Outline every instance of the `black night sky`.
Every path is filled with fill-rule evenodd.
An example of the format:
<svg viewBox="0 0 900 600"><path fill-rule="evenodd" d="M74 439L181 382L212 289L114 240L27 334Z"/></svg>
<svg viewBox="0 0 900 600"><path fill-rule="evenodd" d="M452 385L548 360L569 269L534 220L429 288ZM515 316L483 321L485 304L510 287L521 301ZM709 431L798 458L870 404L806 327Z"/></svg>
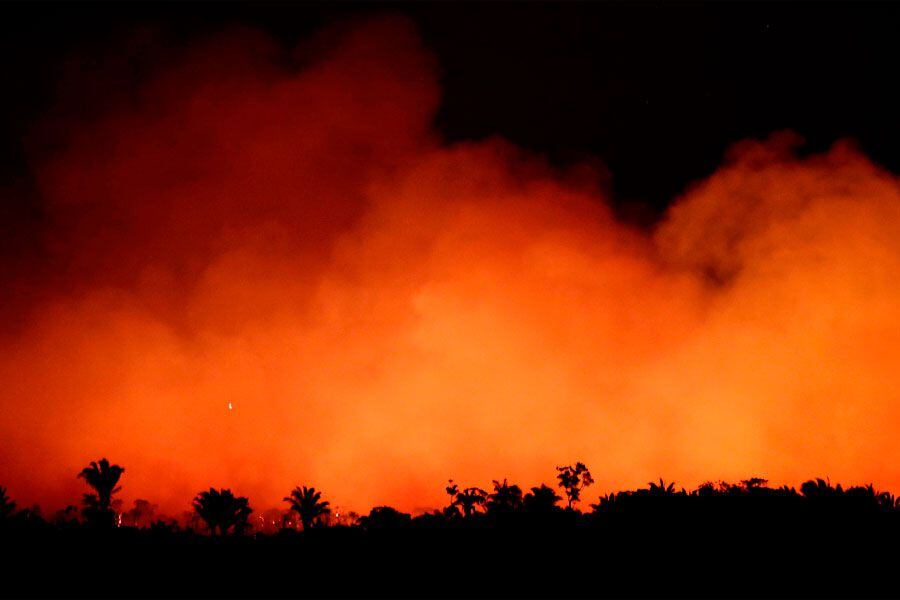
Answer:
<svg viewBox="0 0 900 600"><path fill-rule="evenodd" d="M4 3L3 69L8 86L2 100L2 175L7 184L23 175L22 139L38 112L68 93L68 104L89 112L109 90L91 87L89 77L63 93L54 82L61 63L74 54L86 59L103 55L104 45L147 27L165 31L176 44L229 24L262 28L291 44L326 23L381 13L403 13L414 19L427 45L438 56L444 95L436 123L448 140L475 139L497 134L563 165L596 156L610 169L616 201L651 208L626 213L650 219L689 183L712 172L732 142L789 128L805 136L810 151L823 149L839 138L852 137L871 158L895 171L900 169L897 62L900 45L900 6L889 3L797 3L562 2L279 3L275 2L105 3L90 4ZM22 197L5 199L4 220L22 218L23 207L8 206L23 201ZM128 88L128 68L139 73L141 57L137 52L122 68L121 87Z"/></svg>

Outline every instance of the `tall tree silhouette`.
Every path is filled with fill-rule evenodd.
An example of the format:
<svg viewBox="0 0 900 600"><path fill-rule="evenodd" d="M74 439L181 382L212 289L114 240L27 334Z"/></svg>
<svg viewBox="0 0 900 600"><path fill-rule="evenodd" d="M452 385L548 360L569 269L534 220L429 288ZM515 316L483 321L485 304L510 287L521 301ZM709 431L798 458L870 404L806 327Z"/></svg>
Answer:
<svg viewBox="0 0 900 600"><path fill-rule="evenodd" d="M307 531L323 516L330 514L329 502L325 501L321 501L321 492L312 487L298 486L292 491L290 496L284 498L283 500L289 503L292 510L297 513L302 525L303 531Z"/></svg>
<svg viewBox="0 0 900 600"><path fill-rule="evenodd" d="M574 503L579 501L581 492L584 488L592 484L594 481L588 469L584 463L578 462L573 466L569 466L557 467L559 485L564 491L567 497L567 507L571 508Z"/></svg>
<svg viewBox="0 0 900 600"><path fill-rule="evenodd" d="M246 528L249 516L252 512L248 498L234 496L230 489L217 490L211 487L209 490L199 493L193 501L194 510L206 523L211 534L215 535L217 531L224 537L232 528L238 534Z"/></svg>
<svg viewBox="0 0 900 600"><path fill-rule="evenodd" d="M493 480L494 491L488 495L486 505L488 513L493 514L509 514L514 512L522 507L523 499L521 488L515 484L510 485L505 478L503 481Z"/></svg>
<svg viewBox="0 0 900 600"><path fill-rule="evenodd" d="M97 461L93 461L79 473L78 477L83 478L88 485L95 490L96 494L85 494L82 499L85 506L83 513L89 523L100 526L111 527L114 522L114 512L111 508L112 496L121 489L117 485L125 469L118 465L111 464L105 457Z"/></svg>
<svg viewBox="0 0 900 600"><path fill-rule="evenodd" d="M6 487L0 486L0 521L6 520L8 518L12 515L16 508L16 504L7 494Z"/></svg>

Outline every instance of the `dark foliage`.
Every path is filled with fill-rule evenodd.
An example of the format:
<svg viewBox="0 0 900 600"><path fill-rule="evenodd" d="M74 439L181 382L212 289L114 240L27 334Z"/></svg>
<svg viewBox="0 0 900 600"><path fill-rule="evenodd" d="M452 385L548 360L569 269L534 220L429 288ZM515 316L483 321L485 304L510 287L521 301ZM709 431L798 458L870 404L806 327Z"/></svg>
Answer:
<svg viewBox="0 0 900 600"><path fill-rule="evenodd" d="M83 494L83 515L87 522L93 526L110 528L114 525L115 513L112 506L112 496L121 489L117 485L125 469L118 465L111 464L105 457L98 461L93 461L79 473L78 477L83 479L96 492L91 494Z"/></svg>
<svg viewBox="0 0 900 600"><path fill-rule="evenodd" d="M508 484L507 479L503 479L503 481L493 480L494 491L487 496L486 508L489 515L499 517L514 514L522 508L523 502L523 495L519 486Z"/></svg>
<svg viewBox="0 0 900 600"><path fill-rule="evenodd" d="M467 518L472 516L478 509L484 507L488 498L488 493L483 489L476 487L470 487L460 490L457 484L450 480L446 491L451 498L451 507L455 508L461 511L463 516Z"/></svg>
<svg viewBox="0 0 900 600"><path fill-rule="evenodd" d="M13 513L16 507L16 503L9 498L5 487L0 486L0 522L6 521Z"/></svg>
<svg viewBox="0 0 900 600"><path fill-rule="evenodd" d="M218 490L210 487L209 491L200 492L193 501L194 510L202 518L211 534L227 535L231 531L241 533L248 527L248 518L252 511L249 505L249 500L245 497L237 497L228 489Z"/></svg>
<svg viewBox="0 0 900 600"><path fill-rule="evenodd" d="M586 487L592 485L594 481L588 468L582 462L578 462L573 466L565 466L557 467L559 486L565 491L567 498L567 507L572 508L573 504L579 501L581 492Z"/></svg>
<svg viewBox="0 0 900 600"><path fill-rule="evenodd" d="M822 479L809 480L798 487L771 488L763 478L750 478L739 483L709 482L689 491L661 479L645 487L603 495L585 512L559 506L561 498L553 489L542 485L526 492L505 480L494 480L492 492L449 484L450 507L415 516L384 506L376 507L349 526L311 526L299 532L291 527L268 535L248 530L249 500L215 488L197 495L194 506L214 536L164 519L151 520L152 504L138 500L121 527L101 528L79 523L73 506L47 522L36 509L19 510L1 487L0 505L4 506L3 547L14 548L5 579L8 592L18 596L281 596L552 597L594 596L789 597L882 596L894 594L894 567L900 557L900 509L894 496L870 486L843 487ZM328 505L313 488L296 488L288 498L310 515L325 516ZM104 587L99 588L82 575L96 568L97 556L103 556ZM36 557L54 577L28 578L26 565Z"/></svg>
<svg viewBox="0 0 900 600"><path fill-rule="evenodd" d="M320 500L322 496L320 492L311 487L301 486L303 487L297 487L292 491L290 496L283 499L290 504L291 509L298 514L304 531L308 530L323 517L330 514L329 502Z"/></svg>

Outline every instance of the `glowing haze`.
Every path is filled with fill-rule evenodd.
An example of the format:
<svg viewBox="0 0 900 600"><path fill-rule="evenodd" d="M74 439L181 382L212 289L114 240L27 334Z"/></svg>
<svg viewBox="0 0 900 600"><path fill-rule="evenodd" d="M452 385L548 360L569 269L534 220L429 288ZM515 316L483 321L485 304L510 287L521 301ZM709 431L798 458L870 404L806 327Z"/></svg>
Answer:
<svg viewBox="0 0 900 600"><path fill-rule="evenodd" d="M430 125L440 99L436 65L407 21L389 19L332 29L290 51L252 30L218 35L160 61L144 75L136 95L109 98L91 119L47 118L56 143L31 157L46 217L41 233L42 281L25 316L0 337L0 478L16 499L52 507L76 502L84 485L74 475L87 461L105 456L125 466L124 498L146 497L178 512L203 487L223 486L248 495L256 508L277 505L294 484L316 485L336 504L361 510L384 502L407 510L443 503L446 478L485 486L500 476L528 485L553 479L555 465L581 460L592 468L600 491L638 485L661 475L688 486L712 479L758 475L793 484L815 475L900 489L900 386L900 187L897 179L842 142L825 154L798 159L790 133L736 145L715 174L687 190L651 232L616 222L598 174L583 166L560 172L499 139L446 145Z"/></svg>

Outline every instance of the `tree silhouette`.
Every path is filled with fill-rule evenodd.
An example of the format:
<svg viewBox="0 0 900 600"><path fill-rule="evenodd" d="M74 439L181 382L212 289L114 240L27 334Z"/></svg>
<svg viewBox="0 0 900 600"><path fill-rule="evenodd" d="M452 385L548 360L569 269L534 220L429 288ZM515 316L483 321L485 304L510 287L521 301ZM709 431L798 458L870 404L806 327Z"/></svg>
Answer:
<svg viewBox="0 0 900 600"><path fill-rule="evenodd" d="M821 499L833 497L837 495L843 494L843 490L840 484L835 487L831 486L830 482L817 477L815 480L811 480L804 482L801 486L801 492L804 497L811 499Z"/></svg>
<svg viewBox="0 0 900 600"><path fill-rule="evenodd" d="M579 501L581 492L584 488L592 484L594 481L587 467L582 462L578 462L573 466L557 467L559 486L564 490L567 497L567 508L571 509L573 504Z"/></svg>
<svg viewBox="0 0 900 600"><path fill-rule="evenodd" d="M393 508L388 506L378 506L371 509L369 515L359 517L358 522L360 527L369 530L386 530L399 529L408 526L411 521L411 515L400 512Z"/></svg>
<svg viewBox="0 0 900 600"><path fill-rule="evenodd" d="M184 511L180 514L180 518L177 522L187 530L191 531L195 531L199 530L203 521L202 517L201 518L195 509Z"/></svg>
<svg viewBox="0 0 900 600"><path fill-rule="evenodd" d="M691 496L704 497L713 497L725 490L721 482L718 484L710 481L706 481L698 486L696 489L691 492Z"/></svg>
<svg viewBox="0 0 900 600"><path fill-rule="evenodd" d="M486 502L488 494L485 490L477 487L471 487L459 490L457 485L450 480L451 485L446 488L447 493L451 496L451 506L461 509L463 516L468 518L476 512L477 507L483 506Z"/></svg>
<svg viewBox="0 0 900 600"><path fill-rule="evenodd" d="M539 487L532 487L529 493L524 496L523 501L523 506L526 511L537 514L549 513L555 510L559 510L557 504L562 498L551 488L543 484Z"/></svg>
<svg viewBox="0 0 900 600"><path fill-rule="evenodd" d="M898 501L892 493L884 491L877 494L876 499L880 508L884 510L892 510L896 508L900 508L900 505L898 505Z"/></svg>
<svg viewBox="0 0 900 600"><path fill-rule="evenodd" d="M249 516L252 512L248 498L234 496L230 489L217 490L211 487L209 490L199 493L193 501L194 510L206 523L211 534L215 535L217 531L224 537L233 527L235 533L241 533L247 526Z"/></svg>
<svg viewBox="0 0 900 600"><path fill-rule="evenodd" d="M41 507L36 503L31 506L22 509L14 516L23 523L30 524L39 524L44 522Z"/></svg>
<svg viewBox="0 0 900 600"><path fill-rule="evenodd" d="M79 511L77 506L73 505L67 505L64 509L58 510L54 517L54 524L61 527L75 527L78 523L78 515Z"/></svg>
<svg viewBox="0 0 900 600"><path fill-rule="evenodd" d="M627 503L628 497L631 495L630 492L613 492L606 495L601 495L598 499L598 503L591 505L593 512L596 513L611 512L624 507Z"/></svg>
<svg viewBox="0 0 900 600"><path fill-rule="evenodd" d="M179 526L176 520L166 520L161 518L152 522L148 528L151 534L158 536L170 535L175 532L179 531Z"/></svg>
<svg viewBox="0 0 900 600"><path fill-rule="evenodd" d="M142 499L135 499L133 508L126 512L126 524L131 526L140 527L149 526L153 521L157 506L146 500Z"/></svg>
<svg viewBox="0 0 900 600"><path fill-rule="evenodd" d="M670 496L675 495L675 485L673 481L667 485L661 477L659 483L651 482L648 483L649 489L649 494L652 496Z"/></svg>
<svg viewBox="0 0 900 600"><path fill-rule="evenodd" d="M88 485L95 490L96 494L84 494L83 498L84 508L83 513L88 522L97 526L112 527L114 520L114 512L111 508L112 496L121 489L117 485L125 469L118 465L112 465L105 457L97 461L93 461L79 473L78 477L83 478Z"/></svg>
<svg viewBox="0 0 900 600"><path fill-rule="evenodd" d="M312 487L298 486L292 491L290 496L284 498L283 500L289 503L292 510L297 513L302 525L303 531L307 531L323 516L330 514L329 502L325 501L321 501L321 493Z"/></svg>
<svg viewBox="0 0 900 600"><path fill-rule="evenodd" d="M740 481L746 491L763 488L768 484L768 480L763 478L757 477L753 477L748 479Z"/></svg>
<svg viewBox="0 0 900 600"><path fill-rule="evenodd" d="M516 485L510 485L505 478L503 481L493 480L494 491L487 496L486 507L489 514L510 514L518 510L522 507L523 497L521 489Z"/></svg>
<svg viewBox="0 0 900 600"><path fill-rule="evenodd" d="M0 486L0 521L6 520L8 518L12 515L16 508L16 504L7 494L6 487Z"/></svg>
<svg viewBox="0 0 900 600"><path fill-rule="evenodd" d="M452 479L448 480L448 486L444 488L446 492L450 497L450 504L442 510L442 514L444 518L452 520L461 517L461 513L455 501L456 497L459 492L458 486Z"/></svg>

